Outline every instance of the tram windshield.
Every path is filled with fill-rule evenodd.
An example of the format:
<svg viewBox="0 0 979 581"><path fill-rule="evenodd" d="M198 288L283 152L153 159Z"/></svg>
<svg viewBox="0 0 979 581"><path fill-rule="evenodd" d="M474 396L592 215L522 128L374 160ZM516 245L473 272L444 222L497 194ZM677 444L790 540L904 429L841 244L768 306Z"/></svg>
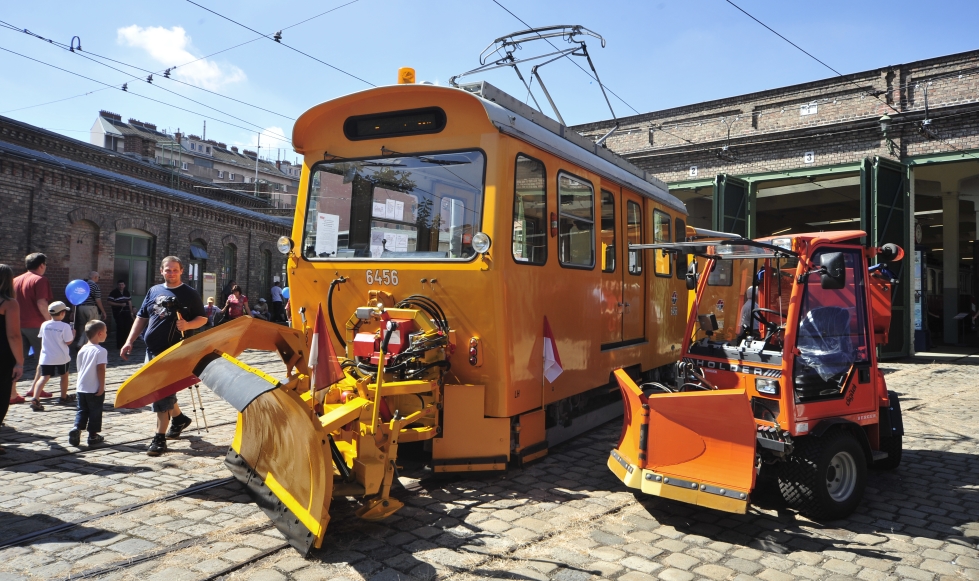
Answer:
<svg viewBox="0 0 979 581"><path fill-rule="evenodd" d="M351 259L356 260L464 260L476 255L471 244L473 235L481 229L485 157L480 151L416 155L396 154L365 160L320 162L313 167L302 244L303 256L311 260Z"/></svg>

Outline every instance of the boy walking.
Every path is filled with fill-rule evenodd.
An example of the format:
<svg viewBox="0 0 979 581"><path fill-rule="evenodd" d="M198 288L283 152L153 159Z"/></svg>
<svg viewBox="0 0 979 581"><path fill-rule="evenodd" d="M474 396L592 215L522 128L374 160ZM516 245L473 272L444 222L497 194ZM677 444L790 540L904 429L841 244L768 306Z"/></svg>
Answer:
<svg viewBox="0 0 979 581"><path fill-rule="evenodd" d="M77 402L77 410L74 428L68 433L69 443L73 446L79 446L81 430L88 430L88 446L101 444L105 440L101 435L103 406L105 399L105 378L107 362L107 350L100 345L107 339L107 328L104 322L97 320L90 320L85 327L85 334L88 341L79 351L76 358L77 374L76 386Z"/></svg>
<svg viewBox="0 0 979 581"><path fill-rule="evenodd" d="M39 329L39 336L41 340L41 349L39 359L39 370L33 383L31 391L32 400L31 407L33 411L44 411L40 401L44 386L51 377L60 377L60 395L58 403L63 404L74 401L74 397L67 394L69 380L68 369L70 362L69 346L74 340L75 332L71 325L64 322L65 317L70 309L62 301L55 301L49 305L48 312L53 319L44 322Z"/></svg>

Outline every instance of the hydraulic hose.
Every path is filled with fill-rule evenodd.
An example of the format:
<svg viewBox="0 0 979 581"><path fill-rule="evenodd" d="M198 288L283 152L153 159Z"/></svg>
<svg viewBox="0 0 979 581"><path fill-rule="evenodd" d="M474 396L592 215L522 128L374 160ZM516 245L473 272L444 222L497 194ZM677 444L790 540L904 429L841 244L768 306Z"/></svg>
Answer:
<svg viewBox="0 0 979 581"><path fill-rule="evenodd" d="M334 290L337 285L344 283L348 280L345 276L340 276L331 282L328 293L327 301L328 303L328 315L330 320L331 326L341 345L344 350L346 349L346 344L343 335L341 335L336 324L332 304L332 299Z"/></svg>

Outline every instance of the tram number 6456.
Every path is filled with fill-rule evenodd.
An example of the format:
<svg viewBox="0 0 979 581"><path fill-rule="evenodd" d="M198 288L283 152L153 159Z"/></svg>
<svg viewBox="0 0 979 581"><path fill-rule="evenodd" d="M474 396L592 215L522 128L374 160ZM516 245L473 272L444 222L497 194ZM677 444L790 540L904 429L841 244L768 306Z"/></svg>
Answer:
<svg viewBox="0 0 979 581"><path fill-rule="evenodd" d="M369 285L399 285L398 270L381 270L377 269L373 270L368 269L366 272L366 283Z"/></svg>

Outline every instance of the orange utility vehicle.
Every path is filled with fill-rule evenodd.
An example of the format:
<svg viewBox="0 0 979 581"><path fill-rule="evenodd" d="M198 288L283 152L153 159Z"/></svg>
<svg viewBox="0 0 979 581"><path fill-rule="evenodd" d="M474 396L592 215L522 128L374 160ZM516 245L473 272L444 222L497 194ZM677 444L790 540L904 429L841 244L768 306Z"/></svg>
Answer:
<svg viewBox="0 0 979 581"><path fill-rule="evenodd" d="M894 279L884 264L902 259L904 251L892 244L868 249L860 243L863 231L839 231L750 240L734 237L720 241L640 245L649 250L696 254L688 275L688 287L696 289L674 384L635 383L623 369L615 372L625 403L624 426L619 443L611 453L607 466L627 485L645 493L735 513L745 513L760 470L774 469L782 495L789 505L814 518L841 518L854 510L863 495L868 467L895 468L901 461L903 427L897 394L887 391L883 374L879 371L875 346L887 343ZM875 256L881 264L870 266L868 260Z"/></svg>

